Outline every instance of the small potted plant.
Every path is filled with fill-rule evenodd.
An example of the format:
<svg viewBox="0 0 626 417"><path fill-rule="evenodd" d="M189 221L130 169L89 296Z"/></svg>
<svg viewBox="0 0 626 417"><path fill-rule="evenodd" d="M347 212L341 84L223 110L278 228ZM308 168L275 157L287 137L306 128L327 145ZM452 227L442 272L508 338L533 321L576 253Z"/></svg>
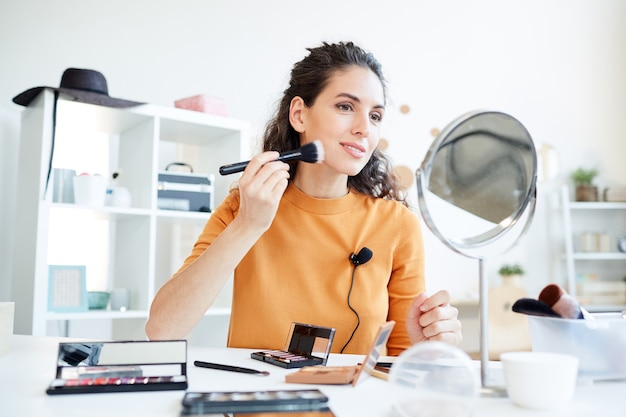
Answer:
<svg viewBox="0 0 626 417"><path fill-rule="evenodd" d="M502 278L503 285L521 286L521 278L525 272L522 266L518 264L505 264L500 267L498 272Z"/></svg>
<svg viewBox="0 0 626 417"><path fill-rule="evenodd" d="M575 201L598 201L598 187L592 183L598 174L598 170L594 168L586 169L580 167L572 173L572 177L575 187Z"/></svg>

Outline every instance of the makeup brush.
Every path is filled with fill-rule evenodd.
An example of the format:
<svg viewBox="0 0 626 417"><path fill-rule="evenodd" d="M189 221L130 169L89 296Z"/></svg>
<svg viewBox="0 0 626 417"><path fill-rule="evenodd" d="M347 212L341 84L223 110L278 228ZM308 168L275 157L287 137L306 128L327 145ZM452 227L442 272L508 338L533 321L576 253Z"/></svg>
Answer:
<svg viewBox="0 0 626 417"><path fill-rule="evenodd" d="M543 301L530 298L519 298L512 306L512 311L523 314L535 316L548 317L553 317L557 318L561 316L553 310L552 307Z"/></svg>
<svg viewBox="0 0 626 417"><path fill-rule="evenodd" d="M539 299L548 305L562 318L575 319L582 319L592 317L585 309L581 307L577 300L573 297L565 292L565 290L556 284L549 284L540 292Z"/></svg>
<svg viewBox="0 0 626 417"><path fill-rule="evenodd" d="M282 152L277 160L285 162L300 160L309 163L316 163L324 161L324 151L322 143L318 140L306 144L296 150ZM243 171L250 161L245 161L219 167L219 173L222 175L227 175Z"/></svg>
<svg viewBox="0 0 626 417"><path fill-rule="evenodd" d="M203 361L195 360L194 365L198 367L234 372L252 374L256 374L266 376L270 374L268 371L259 371L254 369L229 365L213 363Z"/></svg>

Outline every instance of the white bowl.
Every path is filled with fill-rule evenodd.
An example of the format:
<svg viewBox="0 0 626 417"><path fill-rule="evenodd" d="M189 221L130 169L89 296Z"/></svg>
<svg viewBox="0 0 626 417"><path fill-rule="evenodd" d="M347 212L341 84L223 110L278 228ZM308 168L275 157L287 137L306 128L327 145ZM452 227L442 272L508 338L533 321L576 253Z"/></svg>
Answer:
<svg viewBox="0 0 626 417"><path fill-rule="evenodd" d="M541 410L555 410L563 408L572 400L576 384L579 360L576 356L566 354L542 352L505 352L500 357L504 372L507 392L513 403L522 407Z"/></svg>

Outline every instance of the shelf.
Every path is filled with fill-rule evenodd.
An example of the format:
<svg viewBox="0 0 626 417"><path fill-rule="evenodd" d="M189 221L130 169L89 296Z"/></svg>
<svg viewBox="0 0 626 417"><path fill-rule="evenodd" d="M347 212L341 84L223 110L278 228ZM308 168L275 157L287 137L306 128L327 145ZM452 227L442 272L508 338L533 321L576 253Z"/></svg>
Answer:
<svg viewBox="0 0 626 417"><path fill-rule="evenodd" d="M159 218L186 221L184 220L199 221L207 221L211 214L206 212L171 210L163 210L159 209L155 210L129 207L99 206L91 206L62 203L51 203L51 209L60 210L74 210L93 213L94 214L101 214L104 216L116 216L121 218L125 217L140 216L149 216L154 215Z"/></svg>
<svg viewBox="0 0 626 417"><path fill-rule="evenodd" d="M587 253L575 252L573 255L573 259L578 260L626 260L626 253L614 252L591 252Z"/></svg>
<svg viewBox="0 0 626 417"><path fill-rule="evenodd" d="M99 206L92 206L64 203L51 203L51 209L72 210L76 210L90 212L97 214L121 216L148 216L154 213L152 210L139 208L127 207Z"/></svg>
<svg viewBox="0 0 626 417"><path fill-rule="evenodd" d="M45 90L22 112L19 161L16 227L20 231L14 241L15 264L14 283L16 303L15 332L43 336L55 331L49 322L67 321L84 321L84 326L75 326L76 338L89 326L88 320L110 320L110 326L93 326L93 332L108 337L123 335L145 338L143 327L132 321L146 320L153 297L159 289L184 262L211 213L158 209L158 175L173 162L182 162L192 166L195 174L216 175L211 197L216 203L225 198L236 178L217 176L220 165L250 159L247 121L169 107L146 104L128 108L111 108L67 100L62 95L56 104L53 92ZM48 171L50 167L96 174L111 179L114 172L119 173L114 185L129 190L131 197L131 207L74 204L53 202L54 187L60 185ZM134 311L95 310L63 313L48 311L49 290L74 297L69 301L75 302L76 292L83 285L88 290L125 288L129 290ZM49 265L85 265L85 284L70 281L69 291L55 282L55 288L49 289ZM231 282L205 315L222 319L229 316L232 287ZM180 199L191 199L189 195L181 195ZM56 131L52 120L56 113Z"/></svg>
<svg viewBox="0 0 626 417"><path fill-rule="evenodd" d="M117 319L140 318L148 318L148 312L141 310L131 310L123 312L119 311L101 310L90 310L83 312L72 312L64 313L48 312L46 315L46 320L50 321L63 320L74 320L97 319Z"/></svg>
<svg viewBox="0 0 626 417"><path fill-rule="evenodd" d="M119 311L103 310L90 310L83 312L69 312L65 313L49 312L46 315L46 320L49 321L76 320L111 319L130 319L135 318L146 319L149 315L148 311L138 310L131 310L123 312ZM210 308L205 314L205 316L229 316L231 311L229 307L217 307L215 308Z"/></svg>
<svg viewBox="0 0 626 417"><path fill-rule="evenodd" d="M588 210L586 209L595 210L626 210L626 202L570 202L568 206L572 209L581 210L581 209Z"/></svg>
<svg viewBox="0 0 626 417"><path fill-rule="evenodd" d="M578 288L578 279L579 275L593 274L601 281L614 281L621 280L624 274L622 265L626 260L626 253L617 252L617 243L619 238L626 233L626 202L593 202L571 201L568 186L563 186L561 192L561 218L563 227L564 245L563 257L566 270L567 290L572 296L577 297ZM582 252L580 248L590 248L612 250L609 252ZM603 310L610 309L615 306L597 305Z"/></svg>
<svg viewBox="0 0 626 417"><path fill-rule="evenodd" d="M171 219L184 221L185 220L189 220L196 221L200 220L206 222L212 213L202 212L181 211L175 210L156 210L156 216L162 219Z"/></svg>
<svg viewBox="0 0 626 417"><path fill-rule="evenodd" d="M213 308L210 308L205 314L205 316L229 316L231 313L231 309L227 307L217 307Z"/></svg>

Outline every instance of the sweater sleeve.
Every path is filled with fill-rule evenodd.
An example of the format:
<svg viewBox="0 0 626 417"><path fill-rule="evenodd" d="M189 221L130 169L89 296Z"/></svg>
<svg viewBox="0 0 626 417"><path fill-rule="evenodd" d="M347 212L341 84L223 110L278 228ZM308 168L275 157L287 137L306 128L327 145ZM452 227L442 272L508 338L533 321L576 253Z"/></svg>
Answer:
<svg viewBox="0 0 626 417"><path fill-rule="evenodd" d="M423 241L419 219L416 214L405 208L402 220L398 222L399 226L400 236L394 255L393 266L388 286L389 302L388 320L394 320L396 324L387 343L387 355L397 356L412 345L406 329L406 320L409 307L413 299L425 290L424 263L424 252Z"/></svg>

